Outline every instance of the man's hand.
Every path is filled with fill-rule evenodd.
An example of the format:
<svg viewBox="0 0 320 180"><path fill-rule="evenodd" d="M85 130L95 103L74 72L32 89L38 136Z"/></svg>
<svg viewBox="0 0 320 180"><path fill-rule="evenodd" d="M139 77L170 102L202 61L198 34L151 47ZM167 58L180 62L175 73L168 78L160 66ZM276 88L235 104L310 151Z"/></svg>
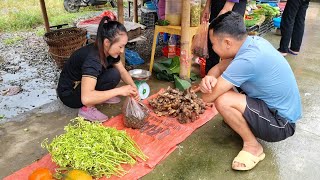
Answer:
<svg viewBox="0 0 320 180"><path fill-rule="evenodd" d="M212 76L208 76L208 75L204 77L201 81L200 85L200 89L202 93L210 93L212 92L212 88L216 85L217 81L218 80L214 77Z"/></svg>

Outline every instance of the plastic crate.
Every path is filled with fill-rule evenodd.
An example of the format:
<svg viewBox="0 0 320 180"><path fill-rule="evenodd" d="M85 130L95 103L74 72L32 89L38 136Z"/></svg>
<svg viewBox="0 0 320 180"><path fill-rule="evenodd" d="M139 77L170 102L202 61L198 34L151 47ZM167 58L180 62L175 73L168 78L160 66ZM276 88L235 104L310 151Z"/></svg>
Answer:
<svg viewBox="0 0 320 180"><path fill-rule="evenodd" d="M158 19L157 14L156 12L150 12L144 13L146 12L141 12L141 24L145 25L147 27L154 27L154 26Z"/></svg>
<svg viewBox="0 0 320 180"><path fill-rule="evenodd" d="M274 29L274 24L273 19L269 18L268 18L260 25L262 26L255 25L251 27L248 27L247 30L248 34L253 35L263 36L269 32L273 29Z"/></svg>
<svg viewBox="0 0 320 180"><path fill-rule="evenodd" d="M258 34L259 36L263 36L269 32L273 29L274 29L274 26L273 19L266 19L259 28Z"/></svg>

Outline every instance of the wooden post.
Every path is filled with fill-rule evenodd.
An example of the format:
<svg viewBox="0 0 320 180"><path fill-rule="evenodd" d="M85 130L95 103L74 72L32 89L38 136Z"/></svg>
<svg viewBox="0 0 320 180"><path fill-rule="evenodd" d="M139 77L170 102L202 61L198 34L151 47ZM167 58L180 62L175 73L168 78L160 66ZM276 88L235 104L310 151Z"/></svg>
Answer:
<svg viewBox="0 0 320 180"><path fill-rule="evenodd" d="M134 15L133 22L137 23L138 21L138 0L133 0L133 12L134 10L133 15Z"/></svg>
<svg viewBox="0 0 320 180"><path fill-rule="evenodd" d="M44 21L45 25L46 32L50 32L50 28L48 18L45 4L44 0L40 0L40 4L41 8Z"/></svg>
<svg viewBox="0 0 320 180"><path fill-rule="evenodd" d="M123 24L124 24L124 13L123 4L123 0L117 0L117 5L118 17L118 21ZM125 64L125 51L124 53L120 55L120 59L124 66Z"/></svg>
<svg viewBox="0 0 320 180"><path fill-rule="evenodd" d="M188 79L189 81L190 75L191 60L190 55L190 36L190 11L190 0L183 0L182 8L181 35L181 45L180 64L180 73L179 75L181 79Z"/></svg>
<svg viewBox="0 0 320 180"><path fill-rule="evenodd" d="M123 0L117 0L117 6L118 16L118 20L120 23L124 23L124 13L123 4Z"/></svg>

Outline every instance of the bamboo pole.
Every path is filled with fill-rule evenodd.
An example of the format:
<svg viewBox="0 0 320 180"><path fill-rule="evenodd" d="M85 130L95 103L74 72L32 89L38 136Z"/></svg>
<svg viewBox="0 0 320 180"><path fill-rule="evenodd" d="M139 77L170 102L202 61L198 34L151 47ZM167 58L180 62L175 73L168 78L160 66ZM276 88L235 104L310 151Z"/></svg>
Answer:
<svg viewBox="0 0 320 180"><path fill-rule="evenodd" d="M134 0L133 3L134 14L133 12L134 18L133 19L136 24L138 21L138 0Z"/></svg>
<svg viewBox="0 0 320 180"><path fill-rule="evenodd" d="M47 14L46 6L44 0L40 0L40 4L41 8L44 21L46 32L50 32L50 28Z"/></svg>
<svg viewBox="0 0 320 180"><path fill-rule="evenodd" d="M191 60L190 55L190 48L189 44L191 43L190 40L190 29L190 0L183 0L182 8L181 35L181 45L180 64L180 71L179 75L181 79L188 79L189 81L190 75Z"/></svg>

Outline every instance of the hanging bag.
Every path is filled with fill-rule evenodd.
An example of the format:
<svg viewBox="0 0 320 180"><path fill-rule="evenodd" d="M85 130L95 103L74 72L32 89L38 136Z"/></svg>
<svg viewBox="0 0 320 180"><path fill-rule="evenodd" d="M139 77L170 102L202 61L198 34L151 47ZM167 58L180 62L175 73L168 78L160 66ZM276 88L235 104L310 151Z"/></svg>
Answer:
<svg viewBox="0 0 320 180"><path fill-rule="evenodd" d="M208 56L208 22L203 22L198 29L197 33L194 37L193 39L191 48L193 55L203 58L207 58Z"/></svg>

